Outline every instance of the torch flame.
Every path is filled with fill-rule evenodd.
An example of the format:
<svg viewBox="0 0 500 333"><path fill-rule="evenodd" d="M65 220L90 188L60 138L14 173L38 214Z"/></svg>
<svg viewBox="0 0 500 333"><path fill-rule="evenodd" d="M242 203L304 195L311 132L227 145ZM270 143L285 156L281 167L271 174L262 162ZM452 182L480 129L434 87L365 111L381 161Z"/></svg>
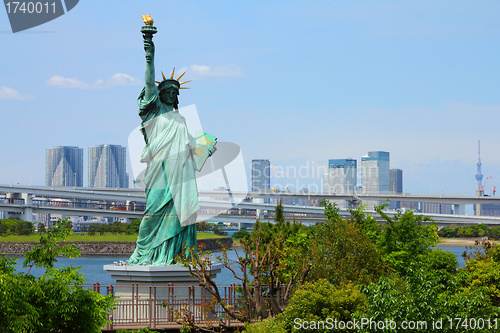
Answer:
<svg viewBox="0 0 500 333"><path fill-rule="evenodd" d="M154 22L152 18L151 18L149 14L145 15L142 15L142 16L144 23L149 24L153 24Z"/></svg>

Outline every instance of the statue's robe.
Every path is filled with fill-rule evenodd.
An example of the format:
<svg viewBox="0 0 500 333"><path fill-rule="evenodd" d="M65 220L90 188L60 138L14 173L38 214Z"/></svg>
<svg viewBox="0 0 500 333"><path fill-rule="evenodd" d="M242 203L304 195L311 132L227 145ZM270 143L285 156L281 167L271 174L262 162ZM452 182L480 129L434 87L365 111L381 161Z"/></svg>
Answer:
<svg viewBox="0 0 500 333"><path fill-rule="evenodd" d="M181 253L185 247L196 249L196 216L199 209L198 196L192 152L193 138L188 132L185 119L176 111L168 111L159 99L158 93L154 94L150 100L145 100L145 90L143 89L138 98L138 102L140 110L139 114L142 120L141 130L144 136L146 144L141 154L141 162L147 163L147 167L144 177L146 196L146 209L140 225L139 234L135 250L129 260L129 264L170 265L175 264L175 257Z"/></svg>

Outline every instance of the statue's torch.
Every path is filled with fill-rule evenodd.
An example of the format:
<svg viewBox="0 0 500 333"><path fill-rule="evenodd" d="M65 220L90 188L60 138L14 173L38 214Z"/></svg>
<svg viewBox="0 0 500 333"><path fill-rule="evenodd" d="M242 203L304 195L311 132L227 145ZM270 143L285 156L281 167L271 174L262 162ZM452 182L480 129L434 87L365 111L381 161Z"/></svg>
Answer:
<svg viewBox="0 0 500 333"><path fill-rule="evenodd" d="M152 40L153 36L153 35L157 33L157 28L153 25L154 21L153 20L150 16L149 14L145 15L142 15L143 20L145 24L141 29L141 31L143 35L144 40Z"/></svg>

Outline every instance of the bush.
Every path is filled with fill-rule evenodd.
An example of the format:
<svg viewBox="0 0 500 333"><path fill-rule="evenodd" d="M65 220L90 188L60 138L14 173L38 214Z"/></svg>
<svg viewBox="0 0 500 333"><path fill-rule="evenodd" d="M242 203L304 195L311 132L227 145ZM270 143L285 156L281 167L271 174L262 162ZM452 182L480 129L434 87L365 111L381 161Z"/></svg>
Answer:
<svg viewBox="0 0 500 333"><path fill-rule="evenodd" d="M321 279L315 282L305 285L300 289L296 291L287 308L276 320L282 320L284 328L289 332L306 332L311 331L306 328L301 330L296 328L302 323L306 322L324 322L325 327L317 326L315 332L329 332L335 330L329 329L327 319L347 322L352 321L354 317L363 314L368 308L368 303L365 295L359 291L357 286L349 283L340 287L336 287L325 279ZM349 330L341 330L344 332L349 332Z"/></svg>
<svg viewBox="0 0 500 333"><path fill-rule="evenodd" d="M276 318L272 317L266 319L252 324L245 325L245 330L242 332L249 333L286 333L287 331L284 326L284 323L280 314Z"/></svg>
<svg viewBox="0 0 500 333"><path fill-rule="evenodd" d="M232 237L234 239L240 239L246 237L250 235L250 231L249 233L247 230L240 230L236 232L235 232Z"/></svg>

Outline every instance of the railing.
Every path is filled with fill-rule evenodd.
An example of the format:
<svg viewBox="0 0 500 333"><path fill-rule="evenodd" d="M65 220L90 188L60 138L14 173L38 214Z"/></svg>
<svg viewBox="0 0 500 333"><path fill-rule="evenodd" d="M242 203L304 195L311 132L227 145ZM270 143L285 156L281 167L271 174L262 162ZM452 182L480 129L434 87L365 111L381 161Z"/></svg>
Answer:
<svg viewBox="0 0 500 333"><path fill-rule="evenodd" d="M96 282L92 287L94 291L104 294L111 294L120 297L115 300L115 309L109 309L108 319L113 321L107 325L106 329L121 329L142 328L148 326L152 328L159 328L178 327L182 321L188 317L195 323L202 326L217 325L221 322L227 326L241 326L240 322L229 316L220 305L209 306L213 297L204 288L192 285L188 286L175 286L171 283L167 285L140 285L136 284L126 285L109 285L105 287ZM218 286L221 296L226 304L235 309L240 309L250 314L253 312L245 302L241 294L237 292L237 287L234 283L228 286ZM285 293L280 293L279 304L284 301L280 298Z"/></svg>

